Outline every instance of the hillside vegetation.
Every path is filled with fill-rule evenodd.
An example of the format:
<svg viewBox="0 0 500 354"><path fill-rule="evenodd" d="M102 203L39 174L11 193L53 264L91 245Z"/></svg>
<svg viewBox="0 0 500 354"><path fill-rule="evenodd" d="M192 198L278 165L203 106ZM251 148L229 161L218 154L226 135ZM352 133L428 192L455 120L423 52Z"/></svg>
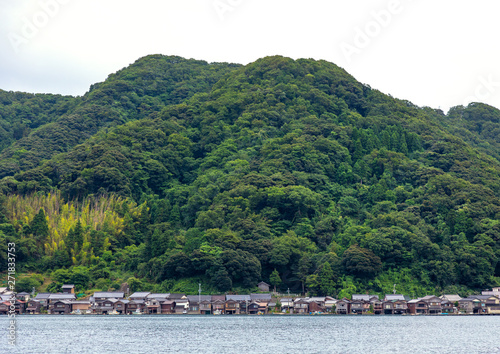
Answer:
<svg viewBox="0 0 500 354"><path fill-rule="evenodd" d="M396 283L399 292L417 295L442 291L466 294L500 283L500 147L499 143L500 110L480 104L452 108L449 114L396 99L360 83L337 65L324 61L267 57L245 66L198 61L156 55L145 57L93 87L81 98L1 93L12 100L0 102L3 121L12 127L24 124L25 106L33 106L33 127L11 136L0 154L0 190L4 195L0 212L0 239L19 244L19 261L25 271L40 271L54 279L51 290L66 282L76 283L80 290L117 288L125 281L135 290L196 292L198 281L213 292L252 290L261 279L281 288L342 297L357 292L390 292Z"/></svg>

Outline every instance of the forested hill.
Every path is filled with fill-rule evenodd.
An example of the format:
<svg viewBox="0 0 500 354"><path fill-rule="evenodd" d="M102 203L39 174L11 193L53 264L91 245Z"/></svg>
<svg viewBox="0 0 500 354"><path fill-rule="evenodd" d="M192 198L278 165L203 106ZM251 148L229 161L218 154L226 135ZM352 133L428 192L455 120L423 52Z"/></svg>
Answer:
<svg viewBox="0 0 500 354"><path fill-rule="evenodd" d="M25 271L43 271L52 291L65 282L75 283L80 290L117 288L126 281L132 289L196 293L200 281L208 292L253 290L261 279L280 288L341 297L357 292L390 292L395 283L399 292L417 295L444 291L465 294L500 283L500 147L498 137L500 111L480 103L451 109L448 114L389 96L358 82L340 67L325 61L266 57L248 65L218 64L157 55L144 58L95 85L82 98L17 94L1 92L2 125L10 139L0 156L0 189L4 195L0 212L0 239L19 244L19 259ZM44 114L44 120L31 119L23 133L13 133L35 101L34 117ZM19 285L33 286L42 279L32 275Z"/></svg>
<svg viewBox="0 0 500 354"><path fill-rule="evenodd" d="M62 152L67 152L76 145L83 142L102 129L120 125L129 121L142 119L170 104L177 104L199 92L208 92L215 83L228 72L240 65L221 63L209 63L203 61L183 59L179 57L154 55L140 59L129 67L109 76L105 82L93 85L87 94L80 98L62 97L51 95L33 95L0 91L0 150L6 147L5 142L17 141L0 154L0 178L38 166L40 162Z"/></svg>

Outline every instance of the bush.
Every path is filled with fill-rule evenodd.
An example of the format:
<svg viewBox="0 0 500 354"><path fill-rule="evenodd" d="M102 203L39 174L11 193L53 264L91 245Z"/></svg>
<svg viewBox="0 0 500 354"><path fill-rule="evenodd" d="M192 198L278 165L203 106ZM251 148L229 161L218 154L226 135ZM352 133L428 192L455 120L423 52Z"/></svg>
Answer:
<svg viewBox="0 0 500 354"><path fill-rule="evenodd" d="M17 280L15 286L16 292L24 292L31 293L34 287L36 289L43 284L43 279L44 278L39 275L35 275L37 276L33 276L21 278Z"/></svg>

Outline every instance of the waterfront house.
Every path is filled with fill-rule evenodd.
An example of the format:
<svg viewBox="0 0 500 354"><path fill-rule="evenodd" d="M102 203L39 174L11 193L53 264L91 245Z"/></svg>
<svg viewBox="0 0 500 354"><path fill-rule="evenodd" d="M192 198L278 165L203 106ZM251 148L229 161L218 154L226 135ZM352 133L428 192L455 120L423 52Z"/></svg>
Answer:
<svg viewBox="0 0 500 354"><path fill-rule="evenodd" d="M339 314L349 314L351 310L350 306L351 304L351 302L350 301L346 299L341 299L343 300L338 300L336 304L336 313Z"/></svg>
<svg viewBox="0 0 500 354"><path fill-rule="evenodd" d="M225 295L212 295L211 298L211 302L212 312L218 311L219 312L222 314L224 313L225 307L225 302L226 300Z"/></svg>
<svg viewBox="0 0 500 354"><path fill-rule="evenodd" d="M130 301L129 300L121 299L120 299L115 302L113 307L115 311L119 313L120 314L126 314L127 312L127 308Z"/></svg>
<svg viewBox="0 0 500 354"><path fill-rule="evenodd" d="M449 295L443 295L439 297L442 299L442 312L445 313L458 313L459 311L459 302L462 298L457 294L452 294L454 295L447 294Z"/></svg>
<svg viewBox="0 0 500 354"><path fill-rule="evenodd" d="M257 302L258 306L259 313L263 314L267 314L269 310L269 304L272 302Z"/></svg>
<svg viewBox="0 0 500 354"><path fill-rule="evenodd" d="M187 313L189 309L189 302L187 298L185 299L176 299L175 302L175 313L178 314L187 314Z"/></svg>
<svg viewBox="0 0 500 354"><path fill-rule="evenodd" d="M382 314L386 315L390 315L394 314L394 302L391 300L387 300L389 301L383 301L382 306L383 306L383 310Z"/></svg>
<svg viewBox="0 0 500 354"><path fill-rule="evenodd" d="M261 282L257 285L260 291L265 292L269 292L270 290L270 285L265 282L261 281L263 282Z"/></svg>
<svg viewBox="0 0 500 354"><path fill-rule="evenodd" d="M477 299L471 297L467 297L460 300L459 301L459 309L460 313L467 314L474 314L476 309L478 310L482 310L481 307L481 301Z"/></svg>
<svg viewBox="0 0 500 354"><path fill-rule="evenodd" d="M86 311L91 309L91 302L88 300L80 300L78 301L74 300L76 301L71 301L72 311L80 311L83 313L87 312Z"/></svg>
<svg viewBox="0 0 500 354"><path fill-rule="evenodd" d="M426 302L428 306L428 314L440 314L442 313L442 309L441 304L442 300L440 298L433 295L428 295L422 298L422 300Z"/></svg>
<svg viewBox="0 0 500 354"><path fill-rule="evenodd" d="M315 302L321 309L321 311L324 311L325 309L325 305L326 297L311 297L308 299L310 303L313 302Z"/></svg>
<svg viewBox="0 0 500 354"><path fill-rule="evenodd" d="M71 284L66 284L62 285L62 292L65 294L74 294L75 292L75 285Z"/></svg>
<svg viewBox="0 0 500 354"><path fill-rule="evenodd" d="M56 301L66 300L67 301L72 301L76 299L76 295L74 294L68 294L56 293L54 294L50 294L48 298L48 303L49 305Z"/></svg>
<svg viewBox="0 0 500 354"><path fill-rule="evenodd" d="M294 302L294 313L300 314L304 314L309 313L309 302L307 298L296 298Z"/></svg>
<svg viewBox="0 0 500 354"><path fill-rule="evenodd" d="M409 300L407 304L408 308L408 312L411 314L428 314L428 303L420 298L416 299Z"/></svg>
<svg viewBox="0 0 500 354"><path fill-rule="evenodd" d="M69 300L55 300L49 304L49 313L52 314L70 314L72 310L71 301Z"/></svg>
<svg viewBox="0 0 500 354"><path fill-rule="evenodd" d="M114 311L114 307L115 303L120 300L113 298L107 298L107 299L96 301L95 312L98 314L108 314Z"/></svg>
<svg viewBox="0 0 500 354"><path fill-rule="evenodd" d="M252 301L250 295L226 295L226 301L230 300L238 302L237 303L237 307L236 314L242 314L247 313L246 306Z"/></svg>
<svg viewBox="0 0 500 354"><path fill-rule="evenodd" d="M140 313L144 312L145 308L145 302L146 301L137 299L135 300L130 300L127 307L127 313L132 314L130 313L135 313L140 312Z"/></svg>
<svg viewBox="0 0 500 354"><path fill-rule="evenodd" d="M350 313L353 314L360 314L367 313L369 310L370 306L370 302L365 300L361 300L357 299L359 300L352 300L350 306Z"/></svg>
<svg viewBox="0 0 500 354"><path fill-rule="evenodd" d="M206 315L208 315L212 313L212 309L211 300L202 300L200 304L200 313ZM210 298L212 297L210 296L209 296Z"/></svg>
<svg viewBox="0 0 500 354"><path fill-rule="evenodd" d="M441 300L441 310L443 314L451 314L456 312L456 309L453 303L448 300Z"/></svg>
<svg viewBox="0 0 500 354"><path fill-rule="evenodd" d="M319 301L315 301L311 299L309 299L309 312L313 313L320 312L325 312L324 302Z"/></svg>
<svg viewBox="0 0 500 354"><path fill-rule="evenodd" d="M175 313L175 310L176 302L173 300L166 299L160 303L160 313L163 314L171 314Z"/></svg>
<svg viewBox="0 0 500 354"><path fill-rule="evenodd" d="M33 299L27 302L26 313L33 314L39 314L41 311L41 302L38 300Z"/></svg>
<svg viewBox="0 0 500 354"><path fill-rule="evenodd" d="M384 314L384 301L379 299L380 300L373 299L370 303L371 307L372 305L373 313L377 315Z"/></svg>
<svg viewBox="0 0 500 354"><path fill-rule="evenodd" d="M483 295L473 295L459 301L460 307L460 311L464 313L475 314L500 314L500 300L497 296Z"/></svg>
<svg viewBox="0 0 500 354"><path fill-rule="evenodd" d="M332 297L327 296L326 298L325 296L325 311L331 313L333 313L336 305L337 300Z"/></svg>
<svg viewBox="0 0 500 354"><path fill-rule="evenodd" d="M176 293L171 293L167 298L167 299L174 300L186 300L187 298L188 297L184 294Z"/></svg>
<svg viewBox="0 0 500 354"><path fill-rule="evenodd" d="M161 303L167 300L166 298L151 298L150 300L148 296L148 300L146 302L146 312L149 314L161 314Z"/></svg>
<svg viewBox="0 0 500 354"><path fill-rule="evenodd" d="M25 311L26 306L26 302L18 299L16 299L15 304L15 310L16 314L23 314Z"/></svg>
<svg viewBox="0 0 500 354"><path fill-rule="evenodd" d="M48 307L48 299L51 294L52 293L38 293L34 299L40 301L40 303L41 307L47 309Z"/></svg>
<svg viewBox="0 0 500 354"><path fill-rule="evenodd" d="M393 302L393 314L405 314L408 312L408 308L407 301L405 300L397 300Z"/></svg>
<svg viewBox="0 0 500 354"><path fill-rule="evenodd" d="M408 305L404 295L398 294L388 294L384 297L383 306L383 314L389 315L396 314L404 314L408 312Z"/></svg>
<svg viewBox="0 0 500 354"><path fill-rule="evenodd" d="M293 313L294 311L294 302L292 298L282 298L280 299L282 312L286 312Z"/></svg>
<svg viewBox="0 0 500 354"><path fill-rule="evenodd" d="M206 295L202 295L204 296L198 295L187 295L187 299L189 304L188 313L189 314L201 314L200 309L200 302L203 300L210 300L212 296Z"/></svg>
<svg viewBox="0 0 500 354"><path fill-rule="evenodd" d="M483 295L483 296L487 296L489 297L485 300L488 314L494 314L499 315L500 313L500 298L496 296L487 295Z"/></svg>
<svg viewBox="0 0 500 354"><path fill-rule="evenodd" d="M200 302L202 301L206 301L210 302L212 296L208 295L188 295L187 298L189 305L188 314L201 314L200 306Z"/></svg>
<svg viewBox="0 0 500 354"><path fill-rule="evenodd" d="M225 301L225 306L224 310L225 314L235 314L239 313L239 304L237 301L229 299Z"/></svg>
<svg viewBox="0 0 500 354"><path fill-rule="evenodd" d="M253 315L254 315L258 314L259 310L259 304L256 302L251 302L248 306L248 314Z"/></svg>
<svg viewBox="0 0 500 354"><path fill-rule="evenodd" d="M11 308L12 304L14 304L15 310L15 314L22 314L25 312L26 304L24 301L15 299L17 300L13 301L15 300L4 301L0 303L0 314L6 315L10 313L12 309Z"/></svg>

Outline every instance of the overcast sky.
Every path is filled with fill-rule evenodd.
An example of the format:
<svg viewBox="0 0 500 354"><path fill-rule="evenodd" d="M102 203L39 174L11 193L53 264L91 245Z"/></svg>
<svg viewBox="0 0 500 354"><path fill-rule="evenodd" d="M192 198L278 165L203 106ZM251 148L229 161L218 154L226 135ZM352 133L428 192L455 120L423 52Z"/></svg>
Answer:
<svg viewBox="0 0 500 354"><path fill-rule="evenodd" d="M463 1L397 0L300 0L135 0L0 0L0 89L16 91L83 95L93 83L105 80L108 75L149 54L165 54L221 62L249 63L261 57L278 54L294 58L311 58L331 61L344 68L358 80L395 97L409 100L418 105L444 109L473 101L484 102L500 108L500 18L500 2L492 0Z"/></svg>

